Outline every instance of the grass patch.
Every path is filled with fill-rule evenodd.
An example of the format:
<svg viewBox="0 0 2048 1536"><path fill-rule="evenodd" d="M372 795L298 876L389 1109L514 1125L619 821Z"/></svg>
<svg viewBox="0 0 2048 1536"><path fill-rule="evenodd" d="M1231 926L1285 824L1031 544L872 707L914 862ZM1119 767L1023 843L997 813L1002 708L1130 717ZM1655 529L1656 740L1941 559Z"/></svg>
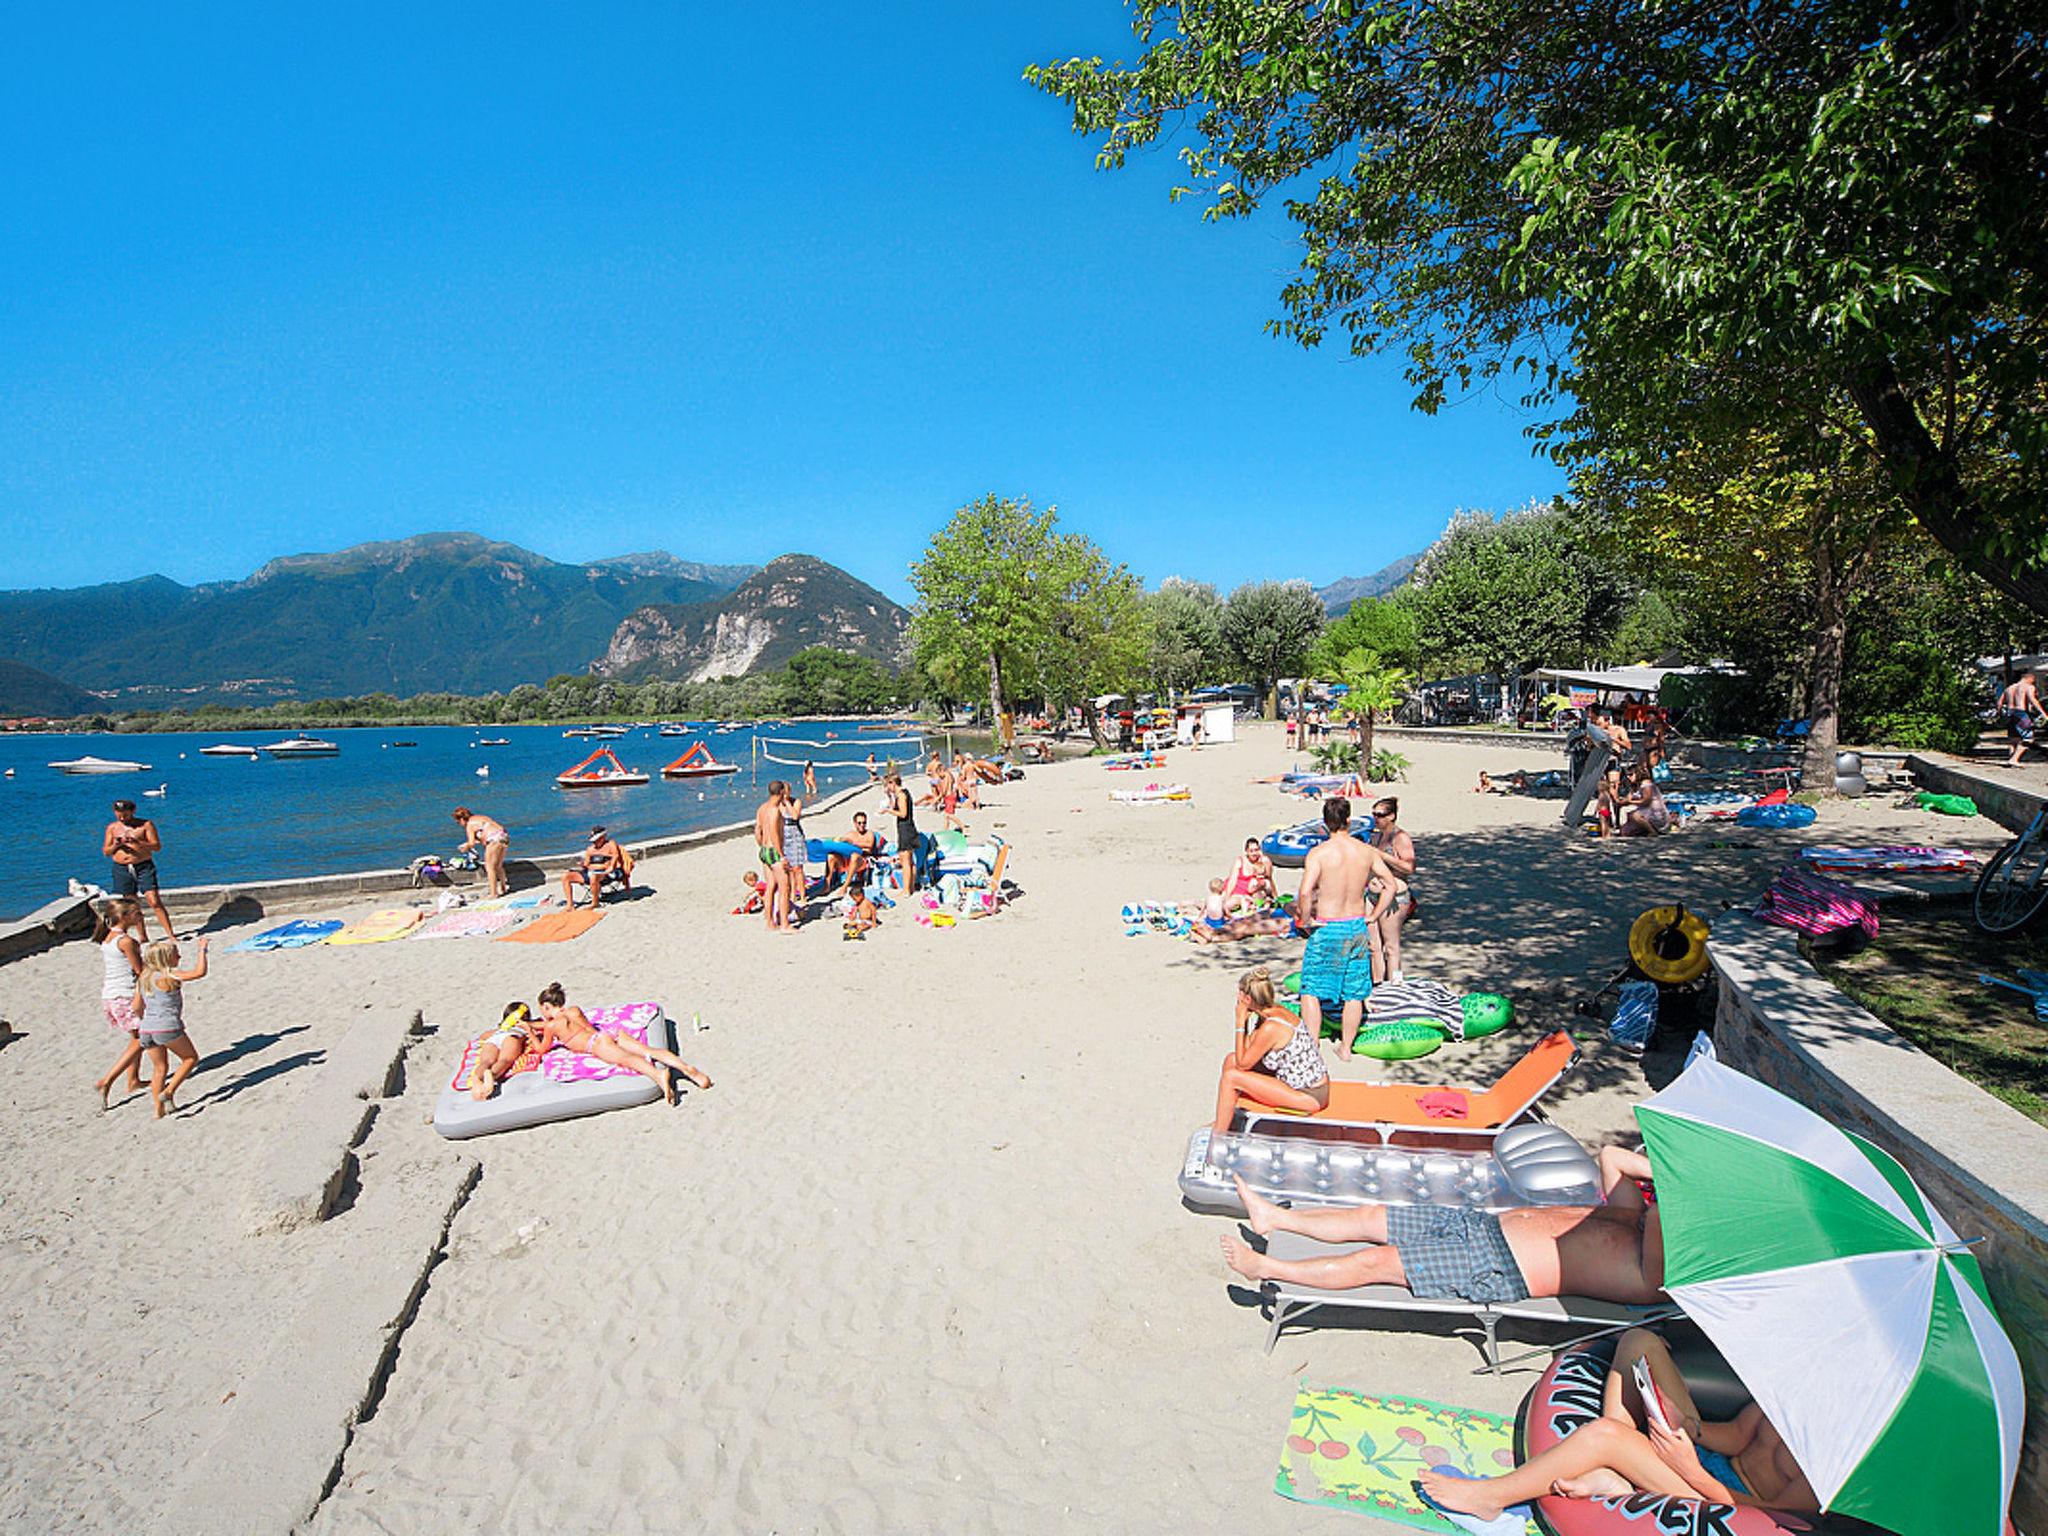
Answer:
<svg viewBox="0 0 2048 1536"><path fill-rule="evenodd" d="M1878 942L1847 958L1813 957L1822 975L1916 1046L2036 1121L2048 1126L2048 1025L2037 1021L2025 996L1978 982L1980 972L2014 980L2017 967L2048 971L2048 926L2040 925L2019 934L1993 937L1976 928L1968 901L1932 901L1887 907Z"/></svg>

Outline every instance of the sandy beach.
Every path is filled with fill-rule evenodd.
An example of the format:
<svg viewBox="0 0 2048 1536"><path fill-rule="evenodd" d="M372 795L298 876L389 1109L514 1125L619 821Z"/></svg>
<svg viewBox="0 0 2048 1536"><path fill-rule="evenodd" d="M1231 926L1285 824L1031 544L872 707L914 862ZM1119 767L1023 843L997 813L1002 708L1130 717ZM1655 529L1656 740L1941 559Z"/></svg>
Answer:
<svg viewBox="0 0 2048 1536"><path fill-rule="evenodd" d="M0 1009L25 1036L0 1052L0 1421L0 1526L23 1531L187 1530L211 1476L262 1461L264 1434L242 1397L302 1371L310 1418L329 1380L378 1376L378 1337L399 1339L389 1372L336 1465L303 1492L312 1532L962 1531L1327 1532L1392 1528L1276 1498L1272 1479L1297 1379L1512 1412L1533 1374L1475 1375L1476 1349L1445 1326L1325 1324L1261 1353L1264 1322L1217 1257L1226 1222L1184 1210L1173 1182L1189 1131L1208 1117L1241 968L1298 961L1298 940L1206 947L1124 932L1117 908L1133 898L1196 898L1246 837L1311 811L1256 779L1290 765L1278 727L1252 726L1238 744L1170 757L1192 804L1114 805L1107 791L1143 777L1067 762L997 789L969 826L1008 838L1022 897L999 919L928 931L899 912L865 943L842 943L836 922L783 938L732 915L749 849L737 842L646 862L644 888L583 938L551 948L464 941L224 955L249 928L223 929L186 1013L205 1060L174 1120L153 1123L145 1095L100 1115L92 1084L116 1050L97 1014L98 956L77 942L5 967ZM1402 820L1420 844L1423 918L1408 934L1408 974L1510 993L1520 1018L1507 1035L1353 1075L1485 1082L1546 1029L1581 1026L1586 1061L1551 1103L1555 1119L1589 1145L1633 1137L1628 1107L1676 1063L1614 1052L1571 1004L1617 970L1629 920L1676 898L1710 916L1753 895L1796 845L1794 835L1700 829L1641 845L1566 838L1555 801L1471 794L1477 771L1555 765L1554 750L1408 742ZM680 1023L679 1049L717 1081L680 1101L451 1145L430 1129L432 1102L469 1036L553 979L584 1004L658 999ZM407 1052L403 1092L382 1099L339 1212L295 1231L251 1234L251 1191L300 1134L342 1039L359 1019L417 1010L426 1029ZM1807 840L1999 845L1999 828L1905 811L1875 797L1826 807ZM352 1345L351 1278L434 1253L448 1209L445 1250L413 1298ZM850 805L810 824L814 837L843 830Z"/></svg>

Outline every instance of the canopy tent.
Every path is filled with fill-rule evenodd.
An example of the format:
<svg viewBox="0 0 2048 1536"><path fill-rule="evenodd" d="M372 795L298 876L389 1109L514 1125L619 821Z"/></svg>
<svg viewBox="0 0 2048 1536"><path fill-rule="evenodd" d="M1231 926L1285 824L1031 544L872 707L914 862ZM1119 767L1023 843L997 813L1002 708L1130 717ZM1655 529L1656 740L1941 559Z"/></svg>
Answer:
<svg viewBox="0 0 2048 1536"><path fill-rule="evenodd" d="M1670 675L1695 675L1716 669L1700 667L1683 667L1626 666L1598 669L1541 668L1531 674L1539 684L1602 692L1656 694L1664 678Z"/></svg>

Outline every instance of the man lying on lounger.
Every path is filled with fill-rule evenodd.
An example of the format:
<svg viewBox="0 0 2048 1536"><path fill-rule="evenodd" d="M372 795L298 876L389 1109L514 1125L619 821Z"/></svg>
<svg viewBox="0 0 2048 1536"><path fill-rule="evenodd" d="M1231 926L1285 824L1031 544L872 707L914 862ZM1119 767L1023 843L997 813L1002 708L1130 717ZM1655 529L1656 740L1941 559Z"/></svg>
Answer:
<svg viewBox="0 0 2048 1536"><path fill-rule="evenodd" d="M1377 1245L1348 1254L1299 1260L1272 1260L1231 1233L1221 1241L1228 1267L1255 1283L1271 1280L1334 1291L1375 1284L1405 1285L1419 1298L1501 1303L1561 1295L1576 1295L1635 1305L1662 1299L1663 1257L1660 1218L1634 1181L1651 1177L1646 1156L1610 1146L1598 1154L1604 1203L1598 1206L1516 1208L1496 1215L1463 1207L1370 1204L1346 1208L1287 1209L1261 1197L1238 1178L1237 1188L1255 1233L1292 1232L1330 1243L1364 1242Z"/></svg>

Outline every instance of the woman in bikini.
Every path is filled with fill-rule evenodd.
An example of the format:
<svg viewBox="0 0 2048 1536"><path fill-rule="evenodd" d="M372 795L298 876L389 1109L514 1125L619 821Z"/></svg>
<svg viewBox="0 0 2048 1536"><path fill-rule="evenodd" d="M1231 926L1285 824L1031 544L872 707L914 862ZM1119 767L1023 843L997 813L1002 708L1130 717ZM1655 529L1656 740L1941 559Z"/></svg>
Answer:
<svg viewBox="0 0 2048 1536"><path fill-rule="evenodd" d="M1263 853L1257 838L1246 838L1243 852L1234 862L1228 881L1226 895L1233 915L1252 912L1260 900L1277 900L1278 894L1272 871L1273 866Z"/></svg>
<svg viewBox="0 0 2048 1536"><path fill-rule="evenodd" d="M1377 802L1373 808L1374 826L1368 842L1380 851L1382 858L1395 877L1393 903L1376 923L1385 957L1386 980L1404 981L1401 942L1405 923L1412 918L1418 906L1412 886L1418 864L1413 838L1398 825L1398 801L1390 796Z"/></svg>
<svg viewBox="0 0 2048 1536"><path fill-rule="evenodd" d="M567 1004L563 986L555 981L542 990L537 999L541 1014L538 1047L542 1055L556 1045L643 1074L660 1087L668 1104L677 1102L672 1077L664 1066L686 1077L702 1090L712 1086L710 1077L669 1051L643 1044L628 1034L598 1030L581 1009Z"/></svg>
<svg viewBox="0 0 2048 1536"><path fill-rule="evenodd" d="M1250 970L1240 979L1236 1003L1235 1044L1222 1063L1213 1133L1219 1136L1228 1131L1240 1096L1268 1105L1309 1114L1326 1106L1329 1100L1329 1076L1314 1036L1291 1014L1277 1006L1274 986L1265 966Z"/></svg>
<svg viewBox="0 0 2048 1536"><path fill-rule="evenodd" d="M509 888L504 866L509 849L509 835L502 825L489 816L473 812L466 807L457 807L452 816L464 828L465 840L458 849L458 854L475 847L480 849L487 880L488 898L496 898L506 894Z"/></svg>
<svg viewBox="0 0 2048 1536"><path fill-rule="evenodd" d="M507 1004L495 1029L478 1041L477 1050L469 1081L472 1098L478 1101L488 1099L513 1072L532 1042L535 1027L526 1004L517 1001Z"/></svg>

